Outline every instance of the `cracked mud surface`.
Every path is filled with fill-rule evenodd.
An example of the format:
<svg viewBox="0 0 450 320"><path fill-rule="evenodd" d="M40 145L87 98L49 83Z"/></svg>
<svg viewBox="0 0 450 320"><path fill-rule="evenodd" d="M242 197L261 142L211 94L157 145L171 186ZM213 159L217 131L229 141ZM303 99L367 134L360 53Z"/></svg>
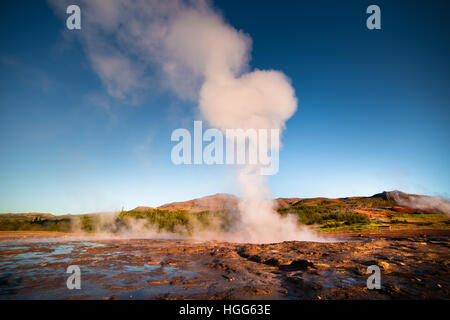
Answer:
<svg viewBox="0 0 450 320"><path fill-rule="evenodd" d="M210 241L129 239L125 240L66 240L60 236L49 238L38 236L25 239L3 237L0 241L0 299L449 299L450 271L449 237L444 235L382 238L363 238L334 243L292 242L258 245ZM81 290L69 290L66 286L67 275L66 270L69 265L79 265L81 270ZM378 265L381 270L381 290L367 290L366 281L369 276L366 271L369 265Z"/></svg>

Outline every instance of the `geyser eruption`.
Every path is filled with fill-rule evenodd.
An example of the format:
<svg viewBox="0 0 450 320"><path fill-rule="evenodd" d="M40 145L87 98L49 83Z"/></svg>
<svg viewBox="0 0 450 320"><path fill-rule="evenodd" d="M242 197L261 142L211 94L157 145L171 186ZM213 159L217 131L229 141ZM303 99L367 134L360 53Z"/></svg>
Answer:
<svg viewBox="0 0 450 320"><path fill-rule="evenodd" d="M201 72L204 81L199 92L199 107L202 114L211 126L219 128L224 132L228 129L275 129L282 130L286 120L293 115L297 107L297 101L293 88L285 75L277 71L261 71L245 72L248 68L247 60L250 55L250 41L249 37L229 26L216 14L211 11L206 15L202 12L188 10L179 14L173 25L169 28L168 41L171 52L175 54L175 60L194 72ZM229 236L235 241L270 242L299 239L301 235L297 228L296 219L282 218L273 210L274 206L265 176L262 176L258 165L247 165L240 170L239 181L241 196L239 207L241 214L241 222L237 230ZM248 144L258 146L258 141L252 141L255 137L249 136ZM185 39L200 39L195 45ZM279 143L270 147L278 149Z"/></svg>
<svg viewBox="0 0 450 320"><path fill-rule="evenodd" d="M224 23L222 19L211 11L208 15L193 11L188 11L180 14L170 29L168 39L171 51L176 54L175 59L194 72L201 71L204 80L199 92L199 107L202 114L211 126L219 128L224 132L228 129L277 129L281 131L287 119L293 115L297 107L297 100L293 89L285 75L277 71L262 71L244 72L248 69L247 60L250 55L250 41L248 37ZM247 165L240 170L239 179L241 198L239 208L242 214L240 227L231 235L233 240L257 242L266 242L298 239L299 235L296 222L287 218L283 219L273 209L274 205L265 177L261 175L259 165ZM248 144L259 146L256 137L249 136ZM194 45L183 39L201 39L199 44ZM270 148L278 148L279 142Z"/></svg>
<svg viewBox="0 0 450 320"><path fill-rule="evenodd" d="M133 101L150 87L146 70L159 75L158 80L182 98L196 100L201 114L210 125L224 131L228 129L278 129L280 133L286 122L297 110L297 99L289 80L282 72L271 70L266 71L258 70L251 71L248 64L251 50L251 40L249 36L227 24L218 12L214 10L208 1L160 1L144 0L131 2L124 0L80 0L83 16L83 26L79 35L92 65L98 74L109 94L113 97L127 101ZM242 199L239 206L242 214L241 224L231 237L237 241L272 242L286 240L312 240L311 235L297 229L296 221L280 217L274 210L270 191L265 177L260 174L259 165L247 165L240 170L238 179ZM62 13L68 2L51 0L52 4ZM268 147L277 153L280 140ZM246 143L258 145L251 136Z"/></svg>
<svg viewBox="0 0 450 320"><path fill-rule="evenodd" d="M315 241L324 241L318 235L306 228L299 229L295 215L288 215L282 218L274 209L275 205L275 201L271 199L270 189L267 184L266 177L259 174L257 169L247 166L240 171L239 181L243 195L240 201L239 208L242 214L241 218L241 222L236 232L231 234L231 240L240 242L265 243L294 240Z"/></svg>

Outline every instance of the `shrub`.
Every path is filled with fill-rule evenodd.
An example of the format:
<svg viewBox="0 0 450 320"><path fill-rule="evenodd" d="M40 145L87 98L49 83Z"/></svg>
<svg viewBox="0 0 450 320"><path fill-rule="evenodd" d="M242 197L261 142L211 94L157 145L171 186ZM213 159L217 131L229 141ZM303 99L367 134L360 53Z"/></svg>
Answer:
<svg viewBox="0 0 450 320"><path fill-rule="evenodd" d="M279 210L280 214L292 213L297 215L298 221L300 224L309 225L321 225L329 221L341 221L347 225L358 224L370 223L369 217L363 214L351 211L349 212L343 211L339 211L336 209L328 207L314 206L297 206L292 208L287 209L283 208Z"/></svg>

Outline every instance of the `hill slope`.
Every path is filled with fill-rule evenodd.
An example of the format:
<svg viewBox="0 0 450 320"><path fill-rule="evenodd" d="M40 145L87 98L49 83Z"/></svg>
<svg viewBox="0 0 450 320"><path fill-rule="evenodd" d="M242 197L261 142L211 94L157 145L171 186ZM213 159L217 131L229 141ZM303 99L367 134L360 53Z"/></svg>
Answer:
<svg viewBox="0 0 450 320"><path fill-rule="evenodd" d="M387 191L368 197L350 197L333 199L321 197L315 198L279 198L274 200L274 209L281 215L295 215L299 224L306 225L313 225L324 231L356 231L394 226L401 227L417 227L424 226L448 230L450 229L450 219L445 216L450 214L450 206L448 200L440 198L409 194L398 191ZM195 228L201 227L204 231L213 226L225 231L239 221L240 217L238 210L239 198L233 195L225 194L214 195L182 202L177 202L165 204L156 208L141 206L129 211L123 211L107 223L101 222L105 220L100 214L53 216L49 214L30 213L26 214L0 214L0 230L61 231L67 232L81 229L87 232L108 231L116 232L121 229L130 227L133 219L144 220L147 226L153 225L156 229L175 233L184 230L189 233L195 232Z"/></svg>
<svg viewBox="0 0 450 320"><path fill-rule="evenodd" d="M237 208L239 199L235 196L230 194L217 194L213 195L204 197L182 202L175 202L163 205L158 207L157 209L172 210L184 210L192 212L210 211L214 211L232 209Z"/></svg>

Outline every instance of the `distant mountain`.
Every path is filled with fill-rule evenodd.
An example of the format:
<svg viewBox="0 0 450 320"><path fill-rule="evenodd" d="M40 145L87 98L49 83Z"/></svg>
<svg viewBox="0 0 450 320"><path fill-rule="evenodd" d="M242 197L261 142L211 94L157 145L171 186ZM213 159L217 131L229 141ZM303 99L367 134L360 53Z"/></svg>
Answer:
<svg viewBox="0 0 450 320"><path fill-rule="evenodd" d="M30 213L1 213L0 215L4 217L21 217L25 218L42 217L49 218L56 217L52 214L48 213L37 213L34 212Z"/></svg>
<svg viewBox="0 0 450 320"><path fill-rule="evenodd" d="M410 194L395 190L382 192L369 197L326 198L322 197L310 198L282 198L274 199L274 209L281 214L296 214L301 224L316 224L325 225L332 220L335 226L345 220L349 227L362 221L376 221L384 223L401 223L410 225L412 223L430 223L440 228L446 227L450 222L450 204L450 200L444 198ZM216 217L221 221L221 225L227 225L236 218L235 214L239 206L239 198L229 194L218 194L191 200L165 204L156 208L141 206L129 211L122 211L117 216L118 220L125 217L146 218L160 228L173 231L176 225L188 223L189 219L202 219L194 221L208 221L209 216ZM28 213L16 214L9 213L0 215L0 231L51 231L70 232L74 226L79 226L87 232L91 232L103 220L98 218L101 213L74 215L54 215L46 213ZM123 226L115 220L100 226L118 231ZM432 220L423 222L426 214L434 214L429 216ZM440 213L446 216L436 216ZM406 218L413 220L407 222ZM202 213L208 213L205 217Z"/></svg>
<svg viewBox="0 0 450 320"><path fill-rule="evenodd" d="M230 209L234 209L238 208L239 198L233 195L229 194L216 194L214 195L208 196L187 201L181 202L175 202L167 204L157 207L157 209L180 210L185 210L193 212L206 211L212 211ZM301 198L278 198L275 199L277 207L288 208L299 203L299 201L304 200ZM145 207L139 207L134 210L139 210L139 208L147 208Z"/></svg>
<svg viewBox="0 0 450 320"><path fill-rule="evenodd" d="M303 199L301 198L278 198L276 199L278 206L279 207L284 208L288 208L298 203Z"/></svg>
<svg viewBox="0 0 450 320"><path fill-rule="evenodd" d="M426 213L439 212L444 213L450 216L450 200L437 197L433 197L406 193L396 190L392 191L384 191L369 197L364 197L328 198L321 197L313 198L279 198L275 199L275 207L282 210L295 207L308 206L338 206L350 208L366 208L370 207L389 208L397 212L422 212ZM239 198L230 194L217 194L213 195L181 202L175 202L162 205L156 208L143 206L140 206L130 211L151 211L157 209L161 209L173 211L178 210L183 210L191 212L214 211L237 209L239 202ZM24 218L42 217L43 218L62 218L66 216L56 216L46 213L8 213L0 215L5 218L9 217Z"/></svg>
<svg viewBox="0 0 450 320"><path fill-rule="evenodd" d="M380 198L384 200L392 201L407 200L412 196L419 196L405 193L397 190L393 190L395 191L384 191L381 193L376 194L371 197L372 198Z"/></svg>
<svg viewBox="0 0 450 320"><path fill-rule="evenodd" d="M155 209L156 208L145 206L139 206L134 209L132 210L139 211L150 211Z"/></svg>
<svg viewBox="0 0 450 320"><path fill-rule="evenodd" d="M231 209L237 208L239 199L236 196L228 194L214 194L216 195L208 196L204 197L182 202L175 202L163 205L158 207L157 209L178 210L184 210L192 212L207 211L213 211Z"/></svg>
<svg viewBox="0 0 450 320"><path fill-rule="evenodd" d="M275 207L281 209L288 209L292 207L305 206L323 206L366 207L374 207L385 208L392 207L393 211L406 212L439 212L447 214L450 212L448 200L436 197L432 197L406 193L396 190L391 191L384 191L369 197L358 197L336 198L338 199L320 197L314 198L279 198L275 199ZM238 209L239 198L230 194L218 194L181 202L174 202L157 207L157 209L176 210L184 210L192 212L211 211L234 209ZM154 209L149 207L139 207L134 210L144 211Z"/></svg>

